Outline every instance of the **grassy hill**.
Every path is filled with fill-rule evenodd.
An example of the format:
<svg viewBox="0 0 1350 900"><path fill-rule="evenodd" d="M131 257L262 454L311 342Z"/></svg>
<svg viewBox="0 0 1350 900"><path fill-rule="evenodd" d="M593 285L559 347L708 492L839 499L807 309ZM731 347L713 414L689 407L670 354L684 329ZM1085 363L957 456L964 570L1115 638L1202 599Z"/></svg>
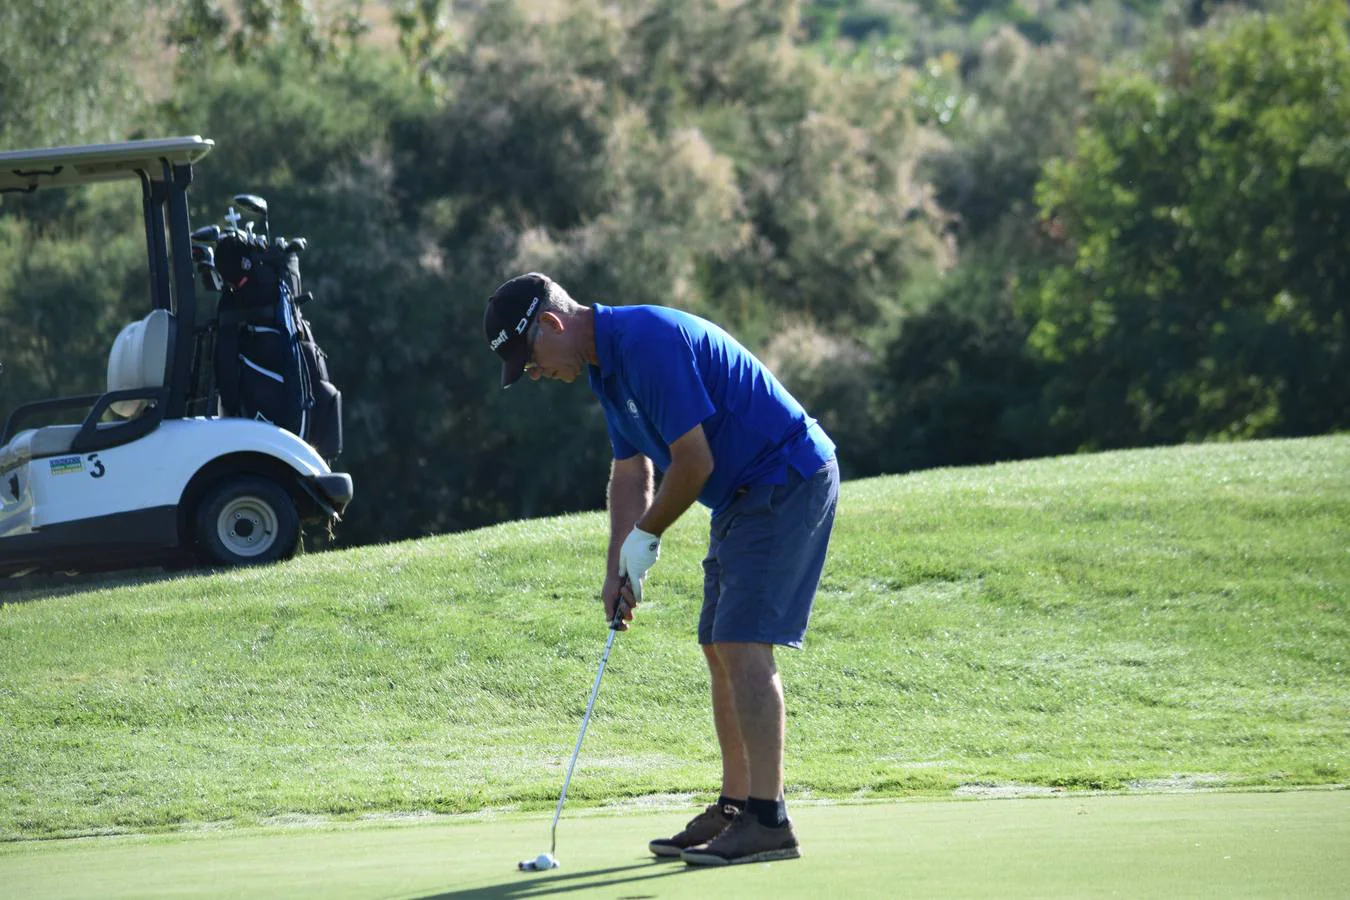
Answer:
<svg viewBox="0 0 1350 900"><path fill-rule="evenodd" d="M1191 446L922 473L846 483L835 540L805 650L779 653L789 702L789 798L933 794L1032 785L1048 790L1343 783L1350 772L1350 618L1350 436L1304 440ZM322 817L549 807L555 802L605 637L597 592L605 539L603 514L589 513L298 559L281 567L118 583L82 592L8 593L0 610L0 837L7 839ZM702 661L694 640L707 516L691 512L668 536L634 629L618 637L568 800L576 806L715 792L717 769Z"/></svg>

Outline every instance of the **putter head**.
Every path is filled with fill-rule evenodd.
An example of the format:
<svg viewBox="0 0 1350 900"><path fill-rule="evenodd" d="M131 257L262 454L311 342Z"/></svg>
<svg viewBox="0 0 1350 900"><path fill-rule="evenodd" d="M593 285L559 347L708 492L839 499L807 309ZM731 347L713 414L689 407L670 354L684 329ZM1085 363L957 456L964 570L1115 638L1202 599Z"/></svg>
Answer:
<svg viewBox="0 0 1350 900"><path fill-rule="evenodd" d="M518 865L519 871L542 871L560 867L560 863L550 854L542 853L534 859L521 861Z"/></svg>

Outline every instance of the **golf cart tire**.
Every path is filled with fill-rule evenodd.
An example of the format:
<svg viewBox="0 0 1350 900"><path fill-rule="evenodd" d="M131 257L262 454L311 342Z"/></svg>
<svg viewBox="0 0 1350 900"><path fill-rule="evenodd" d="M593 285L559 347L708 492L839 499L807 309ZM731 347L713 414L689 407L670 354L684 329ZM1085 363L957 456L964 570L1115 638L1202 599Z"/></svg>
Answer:
<svg viewBox="0 0 1350 900"><path fill-rule="evenodd" d="M255 475L238 475L224 479L207 492L198 508L196 519L197 546L203 561L211 565L233 566L267 564L292 557L299 546L301 526L295 501L287 491L273 480Z"/></svg>

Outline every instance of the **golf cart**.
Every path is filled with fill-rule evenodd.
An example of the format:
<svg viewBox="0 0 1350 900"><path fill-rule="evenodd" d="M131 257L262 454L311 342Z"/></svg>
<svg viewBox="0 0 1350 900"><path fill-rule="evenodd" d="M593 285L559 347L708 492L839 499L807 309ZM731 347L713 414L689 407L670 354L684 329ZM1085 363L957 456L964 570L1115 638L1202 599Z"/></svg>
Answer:
<svg viewBox="0 0 1350 900"><path fill-rule="evenodd" d="M0 577L204 563L223 566L274 561L291 556L300 544L302 522L336 522L353 496L351 476L335 472L315 448L291 431L263 419L224 416L212 378L212 348L219 317L212 308L198 309L196 275L213 275L208 254L193 246L187 199L194 165L210 152L215 143L195 136L111 144L0 152L0 194L10 195L119 179L140 183L148 257L151 309L144 318L124 326L109 351L106 391L24 404L10 412L0 435ZM33 424L54 418L79 418L70 424Z"/></svg>

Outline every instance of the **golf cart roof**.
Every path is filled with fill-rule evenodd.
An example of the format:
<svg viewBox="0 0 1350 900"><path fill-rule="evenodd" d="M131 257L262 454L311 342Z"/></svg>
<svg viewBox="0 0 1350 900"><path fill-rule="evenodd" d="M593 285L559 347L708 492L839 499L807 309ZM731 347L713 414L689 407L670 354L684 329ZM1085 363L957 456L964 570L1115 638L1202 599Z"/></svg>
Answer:
<svg viewBox="0 0 1350 900"><path fill-rule="evenodd" d="M189 136L127 142L0 152L0 192L32 192L39 188L73 186L92 182L139 178L142 171L151 180L164 180L164 162L174 165L193 164L210 152L214 145L212 140Z"/></svg>

